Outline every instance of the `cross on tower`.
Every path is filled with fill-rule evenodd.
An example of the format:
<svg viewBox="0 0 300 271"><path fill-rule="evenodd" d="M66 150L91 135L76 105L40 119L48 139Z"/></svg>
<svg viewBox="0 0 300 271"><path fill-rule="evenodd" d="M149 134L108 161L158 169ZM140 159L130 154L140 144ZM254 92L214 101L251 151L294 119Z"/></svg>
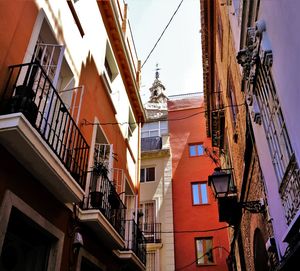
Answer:
<svg viewBox="0 0 300 271"><path fill-rule="evenodd" d="M158 68L158 64L157 62L156 67L155 78L158 79L159 77L159 72L160 68Z"/></svg>

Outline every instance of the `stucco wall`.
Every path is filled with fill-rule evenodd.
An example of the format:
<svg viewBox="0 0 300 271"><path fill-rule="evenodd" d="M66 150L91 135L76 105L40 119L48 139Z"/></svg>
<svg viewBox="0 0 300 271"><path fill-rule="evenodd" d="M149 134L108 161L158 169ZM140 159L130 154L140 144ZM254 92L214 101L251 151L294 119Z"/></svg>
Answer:
<svg viewBox="0 0 300 271"><path fill-rule="evenodd" d="M213 237L213 246L221 246L228 250L228 235L226 229L218 231L198 232L197 230L207 230L226 226L218 221L218 212L217 203L209 187L207 187L208 195L208 204L200 205L193 205L191 185L192 182L203 182L207 181L208 176L212 174L215 164L206 154L196 157L189 157L189 143L198 143L203 144L203 147L212 150L211 145L211 141L206 135L204 108L202 105L202 101L199 97L194 99L169 101L169 119L179 119L184 118L184 120L173 121L169 121L170 143L172 155L173 200L174 225L175 235L175 265L176 269L192 263L189 267L189 270L198 270L195 261L195 237ZM214 250L214 258L217 265L209 266L204 266L205 270L226 270L226 265L225 260L227 256L226 252ZM185 233L181 231L190 231Z"/></svg>

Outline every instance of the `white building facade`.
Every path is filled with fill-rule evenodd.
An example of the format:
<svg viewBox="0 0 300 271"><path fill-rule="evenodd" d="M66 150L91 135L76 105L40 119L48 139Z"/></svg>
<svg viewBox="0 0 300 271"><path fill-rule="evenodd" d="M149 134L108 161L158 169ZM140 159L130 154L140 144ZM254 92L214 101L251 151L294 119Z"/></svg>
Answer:
<svg viewBox="0 0 300 271"><path fill-rule="evenodd" d="M149 102L145 104L145 108L147 120L142 129L141 136L141 165L140 210L143 214L139 221L145 236L146 241L147 261L147 271L174 271L174 259L173 215L172 196L172 162L169 141L167 103L167 98L164 93L165 89L159 79L158 73L156 73L156 78L150 90L151 94Z"/></svg>

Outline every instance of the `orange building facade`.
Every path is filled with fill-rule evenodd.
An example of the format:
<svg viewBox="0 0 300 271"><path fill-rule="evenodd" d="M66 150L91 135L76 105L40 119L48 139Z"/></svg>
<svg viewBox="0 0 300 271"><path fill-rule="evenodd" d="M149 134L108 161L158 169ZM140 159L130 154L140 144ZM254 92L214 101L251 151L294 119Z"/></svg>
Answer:
<svg viewBox="0 0 300 271"><path fill-rule="evenodd" d="M218 222L218 210L217 203L209 186L208 187L207 176L211 175L216 165L214 161L217 158L211 144L211 139L206 136L206 127L203 100L199 94L187 94L189 95L171 96L168 105L170 142L172 157L173 206L174 224L175 254L175 270L183 270L187 271L198 270L227 270L226 259L228 255L229 245L228 241L227 224Z"/></svg>
<svg viewBox="0 0 300 271"><path fill-rule="evenodd" d="M32 0L28 1L0 1L0 8L0 207L0 270L89 270L93 271L116 270L144 271L146 267L145 243L143 233L138 229L137 216L139 193L140 130L145 118L139 92L140 70L127 18L127 6L123 1Z"/></svg>

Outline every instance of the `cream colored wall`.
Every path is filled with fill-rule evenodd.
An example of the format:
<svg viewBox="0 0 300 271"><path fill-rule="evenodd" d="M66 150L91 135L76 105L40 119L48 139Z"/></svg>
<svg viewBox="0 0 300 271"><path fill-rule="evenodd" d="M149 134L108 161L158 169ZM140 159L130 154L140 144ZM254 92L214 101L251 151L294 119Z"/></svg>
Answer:
<svg viewBox="0 0 300 271"><path fill-rule="evenodd" d="M173 216L172 193L172 165L171 156L166 157L162 157L146 159L142 159L142 167L155 166L155 182L141 183L140 193L141 201L155 200L157 209L157 222L162 223L162 232L173 232ZM158 270L169 271L174 271L175 266L174 263L174 237L173 233L162 233L161 237L163 246L159 251L160 269Z"/></svg>

